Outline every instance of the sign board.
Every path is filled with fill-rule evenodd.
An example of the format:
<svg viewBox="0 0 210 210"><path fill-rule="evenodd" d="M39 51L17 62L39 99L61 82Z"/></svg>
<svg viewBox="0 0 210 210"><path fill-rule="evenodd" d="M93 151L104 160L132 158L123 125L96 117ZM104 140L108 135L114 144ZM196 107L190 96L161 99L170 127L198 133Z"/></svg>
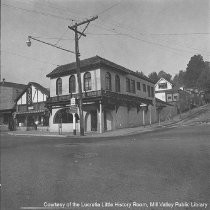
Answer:
<svg viewBox="0 0 210 210"><path fill-rule="evenodd" d="M71 104L69 105L74 105L72 106L76 105L76 99L75 98L71 98Z"/></svg>
<svg viewBox="0 0 210 210"><path fill-rule="evenodd" d="M139 106L142 107L146 107L148 105L143 103Z"/></svg>
<svg viewBox="0 0 210 210"><path fill-rule="evenodd" d="M70 113L77 113L77 106L75 105L70 105Z"/></svg>
<svg viewBox="0 0 210 210"><path fill-rule="evenodd" d="M28 110L33 110L35 108L32 106L28 106Z"/></svg>

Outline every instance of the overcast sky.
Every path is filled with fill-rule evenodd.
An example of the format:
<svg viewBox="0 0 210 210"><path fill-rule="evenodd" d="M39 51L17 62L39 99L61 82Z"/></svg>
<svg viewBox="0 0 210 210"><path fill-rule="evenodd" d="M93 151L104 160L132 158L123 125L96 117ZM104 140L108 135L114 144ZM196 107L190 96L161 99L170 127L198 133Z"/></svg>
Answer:
<svg viewBox="0 0 210 210"><path fill-rule="evenodd" d="M98 14L98 19L90 23L86 31L87 36L80 39L80 47L81 59L98 55L130 69L134 71L142 71L147 75L154 71L158 72L163 70L173 75L186 68L187 64L192 56L196 54L201 54L205 61L210 61L210 0L115 0L37 0L1 0L1 78L5 78L8 81L26 84L30 81L37 82L49 88L49 79L45 76L57 66L75 61L75 55L46 45L32 40L32 44L30 48L25 45L28 35L36 37L40 39L74 51L74 36L73 31L69 30L67 26Z"/></svg>

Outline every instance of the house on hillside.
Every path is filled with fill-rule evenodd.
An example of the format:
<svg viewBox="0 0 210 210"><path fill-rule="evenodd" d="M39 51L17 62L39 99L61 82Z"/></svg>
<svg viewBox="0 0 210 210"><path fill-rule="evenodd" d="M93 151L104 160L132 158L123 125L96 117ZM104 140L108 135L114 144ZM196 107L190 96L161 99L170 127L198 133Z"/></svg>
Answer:
<svg viewBox="0 0 210 210"><path fill-rule="evenodd" d="M49 113L46 107L45 108L47 98L49 97L49 91L45 88L39 84L34 82L29 82L28 84L17 98L16 101L16 108L15 117L17 128L18 129L24 130L37 129L47 129L49 124Z"/></svg>
<svg viewBox="0 0 210 210"><path fill-rule="evenodd" d="M14 113L16 109L15 105L16 107L15 101L16 99L20 94L26 86L27 85L15 83L11 82L8 82L3 79L2 83L1 81L0 84L0 123L8 125L11 130L14 128L13 123L13 113Z"/></svg>
<svg viewBox="0 0 210 210"><path fill-rule="evenodd" d="M94 131L101 133L105 131L128 127L143 125L151 123L156 120L156 116L154 102L154 83L147 77L132 71L126 68L101 57L97 56L80 61L81 71L81 77L83 101L83 108L85 132ZM49 127L51 131L58 131L59 124L62 123L62 131L73 132L73 117L69 110L70 100L72 98L78 98L78 88L76 70L76 62L72 63L60 66L59 66L46 76L50 78L50 97L47 102L47 106L51 113ZM79 130L79 117L77 114L77 130Z"/></svg>
<svg viewBox="0 0 210 210"><path fill-rule="evenodd" d="M181 113L190 109L191 103L191 94L188 92L179 88L175 87L171 89L165 91L166 102L172 104L176 107L177 113Z"/></svg>
<svg viewBox="0 0 210 210"><path fill-rule="evenodd" d="M158 82L155 85L155 97L165 102L167 101L165 91L168 90L172 89L173 87L172 83L163 78L160 78Z"/></svg>

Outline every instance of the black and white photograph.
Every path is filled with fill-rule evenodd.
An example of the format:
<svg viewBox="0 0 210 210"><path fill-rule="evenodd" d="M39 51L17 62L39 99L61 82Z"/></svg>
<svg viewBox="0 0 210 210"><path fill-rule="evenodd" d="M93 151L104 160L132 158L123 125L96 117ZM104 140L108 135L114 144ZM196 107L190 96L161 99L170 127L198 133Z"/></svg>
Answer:
<svg viewBox="0 0 210 210"><path fill-rule="evenodd" d="M1 35L0 84L0 210L130 210L210 210L210 0L1 0Z"/></svg>

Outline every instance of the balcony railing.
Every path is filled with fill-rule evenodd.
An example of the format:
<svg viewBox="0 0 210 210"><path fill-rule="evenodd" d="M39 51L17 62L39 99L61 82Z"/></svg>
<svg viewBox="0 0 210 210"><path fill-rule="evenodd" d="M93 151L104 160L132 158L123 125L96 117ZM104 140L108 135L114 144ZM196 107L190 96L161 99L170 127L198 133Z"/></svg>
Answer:
<svg viewBox="0 0 210 210"><path fill-rule="evenodd" d="M70 100L72 97L77 98L79 98L79 94L77 93L73 93L71 94L58 96L50 97L48 100L48 102L52 102L51 103L55 102L59 102L70 101ZM102 91L100 90L96 91L84 92L82 94L82 98L85 99L85 98L100 97L102 96Z"/></svg>
<svg viewBox="0 0 210 210"><path fill-rule="evenodd" d="M145 101L152 102L152 99L142 98L138 96L134 96L126 94L122 94L120 93L114 92L107 90L97 90L99 91L95 91L83 92L82 95L83 99L100 98L109 98L117 100L135 101ZM78 98L78 93L74 94L65 95L50 97L47 102L48 103L54 103L70 101L71 98L73 97Z"/></svg>

